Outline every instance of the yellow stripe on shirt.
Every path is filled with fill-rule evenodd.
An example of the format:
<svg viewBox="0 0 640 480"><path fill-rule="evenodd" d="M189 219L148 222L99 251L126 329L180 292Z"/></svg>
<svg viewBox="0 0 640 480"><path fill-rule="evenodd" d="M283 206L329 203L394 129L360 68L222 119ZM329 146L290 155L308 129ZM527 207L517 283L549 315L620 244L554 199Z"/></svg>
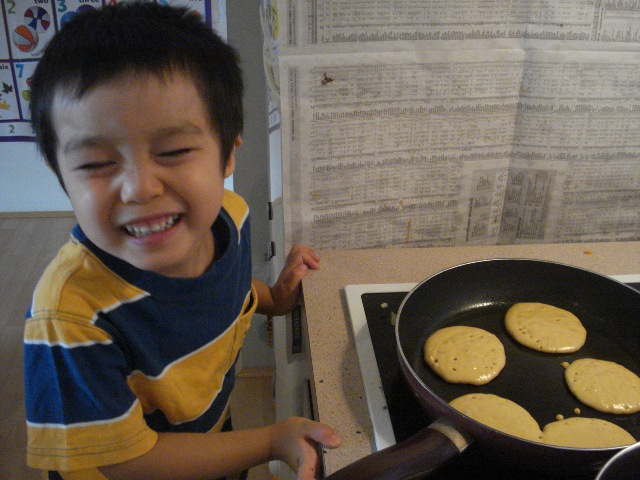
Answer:
<svg viewBox="0 0 640 480"><path fill-rule="evenodd" d="M61 470L65 471L85 469L100 465L118 463L135 458L149 451L155 444L158 434L149 428L144 421L140 404L137 400L126 414L113 420L75 425L49 425L27 424L27 433L30 441L27 457L30 466L47 470ZM105 428L105 424L109 424L109 428Z"/></svg>
<svg viewBox="0 0 640 480"><path fill-rule="evenodd" d="M148 414L158 409L162 411L170 422L175 425L194 420L207 410L222 388L225 376L235 361L251 322L251 318L257 306L255 291L253 287L247 296L243 308L243 314L223 333L213 341L168 366L159 376L151 377L137 371L128 378L129 387L141 401L144 412Z"/></svg>
<svg viewBox="0 0 640 480"><path fill-rule="evenodd" d="M239 233L244 223L248 217L249 211L245 202L242 198L232 191L226 190L224 191L223 206L232 219L238 230Z"/></svg>
<svg viewBox="0 0 640 480"><path fill-rule="evenodd" d="M27 322L25 333L25 342L56 344L71 346L88 342L105 343L111 341L106 333L100 329L93 329L89 334L87 328L91 329L87 319L95 319L97 312L112 310L122 304L134 301L148 294L144 291L128 283L109 269L83 246L75 242L68 242L60 251L57 258L45 271L34 294L34 305L38 305L37 310L30 311L32 319ZM63 328L59 328L51 320L62 319L66 321ZM60 294L64 288L65 295Z"/></svg>

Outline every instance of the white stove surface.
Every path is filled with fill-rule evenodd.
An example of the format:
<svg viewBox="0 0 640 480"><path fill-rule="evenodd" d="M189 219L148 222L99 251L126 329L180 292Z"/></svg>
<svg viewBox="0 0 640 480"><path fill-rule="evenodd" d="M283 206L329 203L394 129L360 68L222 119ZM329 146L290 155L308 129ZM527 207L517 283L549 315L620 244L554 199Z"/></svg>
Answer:
<svg viewBox="0 0 640 480"><path fill-rule="evenodd" d="M344 289L355 342L357 355L364 386L367 404L373 427L374 439L377 450L383 449L396 443L380 376L361 298L363 293L374 293L411 291L417 283L394 283L392 284L369 284L347 285ZM611 278L624 283L640 283L640 273L631 275L612 275Z"/></svg>

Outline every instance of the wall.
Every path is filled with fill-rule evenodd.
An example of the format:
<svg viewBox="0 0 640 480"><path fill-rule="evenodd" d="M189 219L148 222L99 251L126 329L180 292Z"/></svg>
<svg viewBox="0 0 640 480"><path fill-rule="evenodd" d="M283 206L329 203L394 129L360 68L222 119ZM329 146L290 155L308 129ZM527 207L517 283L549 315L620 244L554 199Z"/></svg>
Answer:
<svg viewBox="0 0 640 480"><path fill-rule="evenodd" d="M236 153L235 190L248 201L251 211L251 229L254 240L252 261L255 269L262 271L267 268L265 257L268 252L269 230L268 210L269 194L269 163L268 110L267 90L263 64L261 23L259 15L261 0L234 0L227 3L227 37L229 44L236 48L240 56L245 88L243 145Z"/></svg>
<svg viewBox="0 0 640 480"><path fill-rule="evenodd" d="M269 257L270 227L268 215L268 204L270 200L269 137L269 126L267 89L262 57L263 45L260 17L261 0L230 0L226 4L227 26L227 40L239 53L245 88L243 145L236 151L236 169L234 175L234 183L235 191L245 198L249 205L251 213L252 257L254 277L271 284L272 280ZM255 315L243 351L243 366L248 367L273 366L273 350L267 343L267 321L265 316Z"/></svg>
<svg viewBox="0 0 640 480"><path fill-rule="evenodd" d="M6 212L70 211L71 206L65 194L51 170L46 166L34 143L30 142L0 142L0 214Z"/></svg>

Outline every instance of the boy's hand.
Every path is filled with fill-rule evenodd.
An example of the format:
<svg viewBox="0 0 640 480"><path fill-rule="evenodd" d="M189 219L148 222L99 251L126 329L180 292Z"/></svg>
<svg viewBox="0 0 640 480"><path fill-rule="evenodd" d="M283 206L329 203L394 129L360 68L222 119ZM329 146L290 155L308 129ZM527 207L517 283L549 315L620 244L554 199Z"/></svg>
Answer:
<svg viewBox="0 0 640 480"><path fill-rule="evenodd" d="M296 473L296 480L315 480L320 470L320 461L317 451L318 443L328 448L337 448L341 443L341 439L330 426L303 418L293 417L272 425L273 437L271 452L272 458L285 461Z"/></svg>
<svg viewBox="0 0 640 480"><path fill-rule="evenodd" d="M320 258L312 249L304 245L296 244L292 248L287 257L285 265L276 283L270 290L270 299L260 299L263 309L258 308L270 315L275 316L287 314L296 306L300 293L300 285L303 278L310 269L320 269L319 262Z"/></svg>
<svg viewBox="0 0 640 480"><path fill-rule="evenodd" d="M130 460L116 464L100 467L100 471L106 478L115 480L150 479L170 479L219 478L243 471L271 460L280 460L286 462L297 474L297 480L315 480L320 470L319 458L317 448L319 444L329 448L337 448L342 440L329 426L300 417L292 417L283 421L255 429L213 433L184 433L180 432L160 433L156 444L146 453Z"/></svg>

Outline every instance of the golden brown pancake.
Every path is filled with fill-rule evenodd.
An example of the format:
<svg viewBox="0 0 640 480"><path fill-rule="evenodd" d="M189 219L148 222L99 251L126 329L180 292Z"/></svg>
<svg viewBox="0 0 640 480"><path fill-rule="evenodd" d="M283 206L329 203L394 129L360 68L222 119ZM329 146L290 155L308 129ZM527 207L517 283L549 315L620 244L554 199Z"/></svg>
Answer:
<svg viewBox="0 0 640 480"><path fill-rule="evenodd" d="M640 377L623 366L613 362L588 358L573 361L565 370L565 380L572 393L584 404L604 413L623 414L631 414L640 411Z"/></svg>
<svg viewBox="0 0 640 480"><path fill-rule="evenodd" d="M431 335L425 343L423 351L425 361L440 377L451 383L461 383L477 385L482 385L487 383L497 376L504 367L506 362L504 347L498 338L488 331L478 328L466 326L454 326L440 329Z"/></svg>
<svg viewBox="0 0 640 480"><path fill-rule="evenodd" d="M505 326L510 335L519 343L534 350L549 353L568 353L577 351L583 346L586 340L586 331L579 319L569 311L542 303L525 302L514 304L507 312L505 316Z"/></svg>
<svg viewBox="0 0 640 480"><path fill-rule="evenodd" d="M550 423L544 427L540 441L543 443L567 447L580 448L602 448L627 445L635 443L635 438L622 428L610 422L595 418L573 417Z"/></svg>
<svg viewBox="0 0 640 480"><path fill-rule="evenodd" d="M455 399L449 403L452 407L479 422L502 432L531 441L540 441L541 431L537 422L523 407L512 401L496 395L475 393L462 396Z"/></svg>

